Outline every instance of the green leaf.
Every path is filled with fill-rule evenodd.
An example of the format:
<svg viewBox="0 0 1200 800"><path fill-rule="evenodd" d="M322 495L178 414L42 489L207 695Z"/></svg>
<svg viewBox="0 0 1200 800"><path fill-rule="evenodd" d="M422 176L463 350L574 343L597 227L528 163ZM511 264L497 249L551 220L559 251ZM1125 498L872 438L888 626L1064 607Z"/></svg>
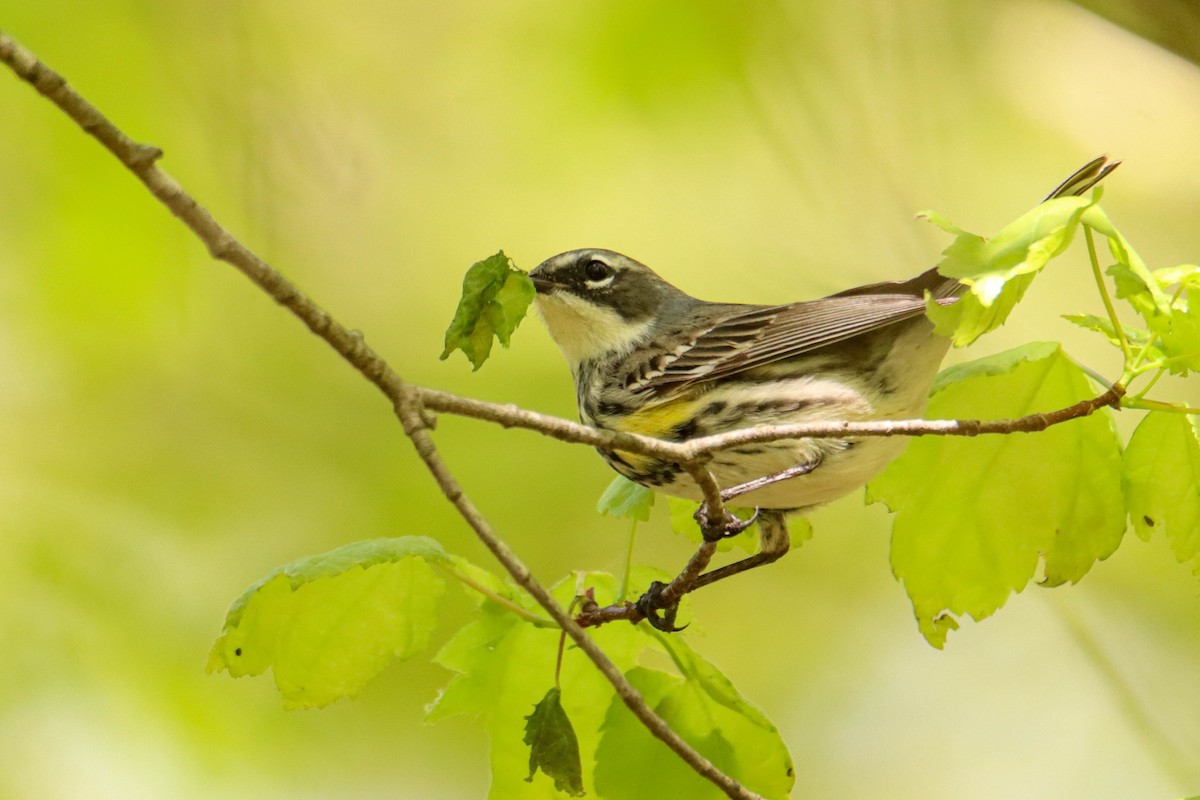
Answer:
<svg viewBox="0 0 1200 800"><path fill-rule="evenodd" d="M535 294L534 286L526 273L513 267L509 258L502 251L473 265L464 278L461 298L454 317L445 334L445 346L440 358L444 360L456 349L461 349L477 370L486 361L491 351L493 336L506 348L510 343L511 336L524 317Z"/></svg>
<svg viewBox="0 0 1200 800"><path fill-rule="evenodd" d="M524 742L530 749L528 782L532 782L536 771L540 769L553 780L556 789L576 797L584 795L579 749L574 729L561 704L561 691L557 688L551 688L526 719Z"/></svg>
<svg viewBox="0 0 1200 800"><path fill-rule="evenodd" d="M682 636L651 630L650 632L671 658L676 667L684 677L700 686L713 701L738 714L762 729L774 732L776 728L762 712L743 698L726 676L714 665L690 648ZM784 750L783 757L790 762L790 758Z"/></svg>
<svg viewBox="0 0 1200 800"><path fill-rule="evenodd" d="M432 565L448 558L438 543L425 537L400 537L359 542L284 566L250 588L230 607L222 635L215 641L209 654L208 671L228 670L232 676L257 675L270 668L287 708L325 706L343 696L355 697L363 685L394 660L409 658L425 648L436 622L435 609L445 584Z"/></svg>
<svg viewBox="0 0 1200 800"><path fill-rule="evenodd" d="M491 743L489 755L492 775L490 800L561 797L550 781L525 782L529 754L521 736L529 709L543 698L546 684L553 680L560 630L530 625L493 603L484 603L477 619L460 629L435 656L436 662L456 673L427 712L427 720L436 721L461 713L479 720L488 733ZM581 651L568 647L564 654L560 683L564 710L573 722L578 737L583 776L592 775L598 731L613 689ZM631 668L651 640L641 629L647 626L606 625L589 633L622 671ZM615 601L618 581L609 575L589 574L560 583L552 593L565 606L583 584L593 587L598 603L607 604Z"/></svg>
<svg viewBox="0 0 1200 800"><path fill-rule="evenodd" d="M1181 297L1172 304L1167 313L1153 317L1150 321L1150 329L1159 336L1162 362L1173 374L1184 375L1191 371L1200 369L1200 287L1189 285L1181 293Z"/></svg>
<svg viewBox="0 0 1200 800"><path fill-rule="evenodd" d="M1192 264L1185 264L1176 266L1157 269L1151 273L1158 285L1165 290L1169 287L1177 285L1182 285L1186 286L1200 283L1200 265Z"/></svg>
<svg viewBox="0 0 1200 800"><path fill-rule="evenodd" d="M894 512L891 565L912 601L920 629L930 643L940 648L962 614L981 620L1001 607L1011 593L1021 591L1035 574L1041 557L1047 586L1081 579L1095 561L1108 557L1119 545L1125 526L1120 477L1121 453L1110 413L1106 410L1036 433L961 437L919 437L868 489L869 502L882 501ZM1085 374L1053 344L1038 343L947 370L939 377L927 414L930 418L1011 418L1063 408L1096 393Z"/></svg>
<svg viewBox="0 0 1200 800"><path fill-rule="evenodd" d="M687 680L659 671L636 666L625 674L649 704L675 732L723 771L751 790L767 798L786 798L794 782L792 762L777 731L756 712L747 716L737 708L746 701L732 702L722 687L714 697L712 681ZM684 797L690 800L717 799L725 796L718 788L695 773L641 723L616 696L608 708L596 756L596 794L609 800L641 800L648 797ZM699 672L726 680L714 667L705 663Z"/></svg>
<svg viewBox="0 0 1200 800"><path fill-rule="evenodd" d="M628 518L644 522L648 521L655 501L655 492L618 474L608 486L598 502L597 512L619 518Z"/></svg>
<svg viewBox="0 0 1200 800"><path fill-rule="evenodd" d="M1200 574L1200 447L1194 422L1183 414L1150 411L1134 431L1126 449L1123 464L1123 479L1126 504L1135 532L1146 541L1156 529L1164 534L1179 562L1192 562L1194 571Z"/></svg>
<svg viewBox="0 0 1200 800"><path fill-rule="evenodd" d="M1148 322L1154 315L1168 312L1170 303L1161 286L1140 257L1099 206L1093 206L1086 210L1082 218L1084 223L1106 237L1111 252L1117 263L1111 266L1107 270L1116 283L1118 299L1126 299Z"/></svg>
<svg viewBox="0 0 1200 800"><path fill-rule="evenodd" d="M1001 325L1028 288L1034 275L1069 246L1082 214L1098 200L1100 193L1098 188L1091 196L1054 198L1039 205L1008 225L990 240L960 230L940 216L927 212L923 215L957 237L944 252L937 269L943 276L957 278L970 288L952 305L941 305L927 298L927 313L939 334L952 338L956 346L964 346Z"/></svg>

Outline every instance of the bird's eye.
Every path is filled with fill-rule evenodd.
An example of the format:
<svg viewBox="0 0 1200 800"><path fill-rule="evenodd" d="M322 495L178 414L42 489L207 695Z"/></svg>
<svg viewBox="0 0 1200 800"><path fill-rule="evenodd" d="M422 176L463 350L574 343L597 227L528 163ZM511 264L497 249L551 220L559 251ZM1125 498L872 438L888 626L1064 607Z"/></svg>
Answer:
<svg viewBox="0 0 1200 800"><path fill-rule="evenodd" d="M584 269L585 276L589 282L600 282L612 277L614 274L614 269L604 262L599 260L593 259L585 264Z"/></svg>

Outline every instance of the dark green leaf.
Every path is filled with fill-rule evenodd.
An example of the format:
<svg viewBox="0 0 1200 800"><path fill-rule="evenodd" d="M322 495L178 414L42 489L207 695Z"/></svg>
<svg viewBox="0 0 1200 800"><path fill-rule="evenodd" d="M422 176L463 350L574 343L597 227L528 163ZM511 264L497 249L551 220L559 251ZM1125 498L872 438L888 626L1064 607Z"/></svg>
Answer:
<svg viewBox="0 0 1200 800"><path fill-rule="evenodd" d="M530 625L495 604L485 602L477 619L460 629L437 654L434 661L456 673L427 712L427 720L435 721L463 713L478 721L489 735L492 782L488 800L561 797L549 781L525 782L528 751L519 733L530 708L543 697L546 684L553 679L560 630ZM569 647L564 654L561 677L562 701L579 737L582 774L592 775L598 731L613 689L581 651ZM606 625L589 633L620 669L628 670L651 641L640 629L647 626ZM556 599L566 606L580 585L592 587L600 604L615 603L618 582L610 576L591 573L563 581L552 591Z"/></svg>
<svg viewBox="0 0 1200 800"><path fill-rule="evenodd" d="M461 349L477 370L486 360L490 353L493 337L507 348L513 333L524 317L535 294L533 285L527 274L513 267L509 258L501 251L496 254L473 265L464 278L461 298L454 317L445 334L445 347L440 357L445 360L456 349Z"/></svg>
<svg viewBox="0 0 1200 800"><path fill-rule="evenodd" d="M553 780L556 789L576 797L583 795L582 772L578 742L573 727L562 706L560 688L551 688L526 719L524 742L530 749L528 782L532 782L536 771L540 769Z"/></svg>

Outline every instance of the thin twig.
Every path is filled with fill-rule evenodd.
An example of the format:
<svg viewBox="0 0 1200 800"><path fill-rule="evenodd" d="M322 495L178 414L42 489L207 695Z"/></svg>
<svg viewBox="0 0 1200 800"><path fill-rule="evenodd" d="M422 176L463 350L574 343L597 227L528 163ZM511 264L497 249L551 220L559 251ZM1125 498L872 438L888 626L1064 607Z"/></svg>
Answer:
<svg viewBox="0 0 1200 800"><path fill-rule="evenodd" d="M507 428L514 427L532 430L559 440L658 458L682 464L736 446L790 439L815 438L864 438L902 436L971 436L1041 431L1051 426L1089 415L1103 407L1118 407L1125 392L1123 385L1115 384L1099 396L1050 412L1036 413L1018 418L995 420L897 420L827 421L744 428L675 443L635 434L602 430L514 406L460 397L441 391L417 387L425 407L431 410L495 423Z"/></svg>
<svg viewBox="0 0 1200 800"><path fill-rule="evenodd" d="M420 390L406 385L378 354L367 346L362 336L345 328L295 286L231 235L172 178L155 166L163 151L134 142L70 87L62 77L38 61L34 55L0 31L0 60L79 124L139 178L152 194L196 234L214 257L233 266L301 320L390 399L405 430L441 491L516 582L542 606L613 685L618 695L643 724L696 771L732 798L751 800L758 797L725 774L683 740L652 710L609 658L533 576L525 565L497 536L445 466L430 436Z"/></svg>
<svg viewBox="0 0 1200 800"><path fill-rule="evenodd" d="M1124 363L1128 368L1133 358L1131 350L1123 328L1119 320L1100 267L1092 229L1086 222L1082 227L1093 274L1096 284L1124 357Z"/></svg>

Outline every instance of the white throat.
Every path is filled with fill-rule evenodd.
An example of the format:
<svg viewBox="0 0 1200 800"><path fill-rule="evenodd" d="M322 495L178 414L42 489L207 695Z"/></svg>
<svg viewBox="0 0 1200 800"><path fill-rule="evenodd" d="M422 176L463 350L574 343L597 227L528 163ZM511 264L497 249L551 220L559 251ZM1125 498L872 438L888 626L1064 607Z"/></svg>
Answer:
<svg viewBox="0 0 1200 800"><path fill-rule="evenodd" d="M581 362L615 352L622 354L629 352L644 336L650 327L651 322L629 323L611 308L595 305L567 292L557 292L549 295L537 295L536 302L538 310L553 338L574 370Z"/></svg>

